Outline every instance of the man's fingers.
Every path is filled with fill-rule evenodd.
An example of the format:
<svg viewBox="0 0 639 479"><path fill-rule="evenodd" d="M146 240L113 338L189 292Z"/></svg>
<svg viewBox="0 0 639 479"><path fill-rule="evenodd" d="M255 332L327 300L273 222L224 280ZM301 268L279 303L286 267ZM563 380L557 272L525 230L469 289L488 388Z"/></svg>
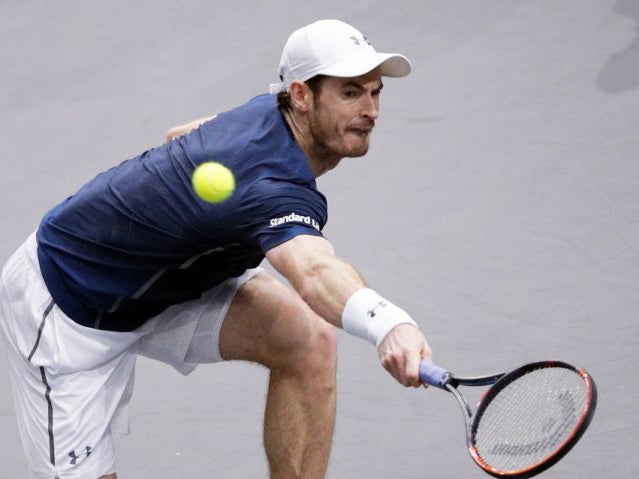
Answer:
<svg viewBox="0 0 639 479"><path fill-rule="evenodd" d="M420 356L409 350L404 351L396 351L382 358L382 365L398 382L406 387L417 387L421 386L421 381L419 378L419 370Z"/></svg>
<svg viewBox="0 0 639 479"><path fill-rule="evenodd" d="M419 364L421 360L421 356L414 354L410 354L407 359L406 364L406 372L407 380L410 386L415 387L421 386L421 381L419 377Z"/></svg>
<svg viewBox="0 0 639 479"><path fill-rule="evenodd" d="M422 359L432 360L432 352L422 332L417 328L411 325L400 325L391 331L378 349L378 351L383 366L398 382L406 387L418 387L422 386L422 382L419 376L419 366Z"/></svg>

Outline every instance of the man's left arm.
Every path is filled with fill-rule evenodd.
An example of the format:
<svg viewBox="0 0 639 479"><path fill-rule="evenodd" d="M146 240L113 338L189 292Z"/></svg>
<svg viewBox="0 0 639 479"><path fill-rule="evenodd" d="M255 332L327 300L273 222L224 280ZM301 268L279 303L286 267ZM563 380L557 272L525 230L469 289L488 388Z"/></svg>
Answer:
<svg viewBox="0 0 639 479"><path fill-rule="evenodd" d="M184 135L197 128L207 121L214 119L217 115L211 115L213 116L204 117L181 125L175 126L169 129L166 135L165 140L166 144L174 139Z"/></svg>

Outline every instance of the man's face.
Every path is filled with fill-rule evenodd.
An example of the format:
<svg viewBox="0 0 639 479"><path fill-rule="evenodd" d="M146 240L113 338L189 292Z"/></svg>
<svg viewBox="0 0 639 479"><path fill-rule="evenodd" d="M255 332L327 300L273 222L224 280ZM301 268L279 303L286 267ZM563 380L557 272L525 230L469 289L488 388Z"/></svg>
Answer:
<svg viewBox="0 0 639 479"><path fill-rule="evenodd" d="M328 77L324 79L319 94L315 97L309 112L310 133L316 145L328 155L343 157L355 157L364 155L368 150L370 136L379 113L379 97L382 87L381 75L374 69L371 73L359 77L349 78Z"/></svg>

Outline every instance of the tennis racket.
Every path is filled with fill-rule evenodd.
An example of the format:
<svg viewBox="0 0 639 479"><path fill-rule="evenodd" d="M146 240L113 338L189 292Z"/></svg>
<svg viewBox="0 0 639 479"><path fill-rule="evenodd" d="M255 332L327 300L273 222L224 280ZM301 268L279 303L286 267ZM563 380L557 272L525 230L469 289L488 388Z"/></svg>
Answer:
<svg viewBox="0 0 639 479"><path fill-rule="evenodd" d="M544 361L527 364L510 372L478 377L458 377L441 367L423 360L420 365L420 378L425 383L452 392L462 409L466 427L468 449L474 462L491 476L502 478L529 478L549 468L563 457L576 443L584 433L592 418L596 407L596 387L590 375L582 369L560 361ZM484 394L474 413L466 400L457 388L461 386L481 386L492 385Z"/></svg>

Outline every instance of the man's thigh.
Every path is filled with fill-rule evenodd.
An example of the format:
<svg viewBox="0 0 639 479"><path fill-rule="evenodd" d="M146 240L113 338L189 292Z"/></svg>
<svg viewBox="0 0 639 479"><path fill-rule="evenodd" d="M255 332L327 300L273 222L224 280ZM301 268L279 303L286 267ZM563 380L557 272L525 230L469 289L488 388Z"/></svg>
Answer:
<svg viewBox="0 0 639 479"><path fill-rule="evenodd" d="M254 277L264 270L260 268L246 270L240 277L231 278L209 290L196 300L172 306L154 318L145 325L150 330L139 342L137 351L140 355L163 362L172 366L183 374L190 374L199 364L212 363L223 361L219 349L220 330L235 297L245 284L252 283Z"/></svg>
<svg viewBox="0 0 639 479"><path fill-rule="evenodd" d="M242 286L236 295L227 313L221 328L219 344L220 354L224 360L246 360L260 363L268 367L276 367L281 363L289 362L297 354L303 354L307 345L319 334L325 333L333 328L316 314L291 287L282 283L266 272L262 272Z"/></svg>

